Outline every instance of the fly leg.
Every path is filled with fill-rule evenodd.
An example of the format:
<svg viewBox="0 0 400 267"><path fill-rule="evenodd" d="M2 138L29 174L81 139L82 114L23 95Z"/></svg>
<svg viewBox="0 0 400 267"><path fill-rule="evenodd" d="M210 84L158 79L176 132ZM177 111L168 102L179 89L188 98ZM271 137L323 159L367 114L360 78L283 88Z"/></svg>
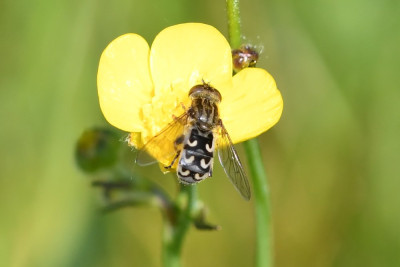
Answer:
<svg viewBox="0 0 400 267"><path fill-rule="evenodd" d="M166 169L171 169L174 164L179 156L181 151L179 151L181 150L177 151L177 153L172 161L170 165L163 167Z"/></svg>
<svg viewBox="0 0 400 267"><path fill-rule="evenodd" d="M172 167L175 163L179 156L181 152L182 151L178 149L178 146L182 144L184 139L184 136L182 135L178 137L174 142L174 147L177 152L170 165L163 167L166 169L171 169Z"/></svg>
<svg viewBox="0 0 400 267"><path fill-rule="evenodd" d="M180 102L182 108L186 113L187 110L183 102Z"/></svg>

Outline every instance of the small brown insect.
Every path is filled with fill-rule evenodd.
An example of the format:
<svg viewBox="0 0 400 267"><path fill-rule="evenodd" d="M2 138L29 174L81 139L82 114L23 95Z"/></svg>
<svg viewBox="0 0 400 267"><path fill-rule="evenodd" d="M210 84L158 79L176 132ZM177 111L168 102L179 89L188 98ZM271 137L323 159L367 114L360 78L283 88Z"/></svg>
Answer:
<svg viewBox="0 0 400 267"><path fill-rule="evenodd" d="M235 72L237 72L245 68L250 67L255 67L256 64L259 57L259 54L252 46L248 45L244 45L238 49L232 50L233 67Z"/></svg>

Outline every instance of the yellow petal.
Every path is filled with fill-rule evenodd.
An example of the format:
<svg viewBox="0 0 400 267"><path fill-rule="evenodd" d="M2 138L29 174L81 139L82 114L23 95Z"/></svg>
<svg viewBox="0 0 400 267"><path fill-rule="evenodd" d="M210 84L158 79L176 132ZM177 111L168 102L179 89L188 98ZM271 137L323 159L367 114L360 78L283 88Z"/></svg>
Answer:
<svg viewBox="0 0 400 267"><path fill-rule="evenodd" d="M144 144L143 145L142 140L141 133L135 132L131 132L133 133L130 133L126 140L127 141L129 146L132 146L138 149L142 148Z"/></svg>
<svg viewBox="0 0 400 267"><path fill-rule="evenodd" d="M147 43L141 36L134 34L125 34L112 41L104 51L100 59L97 79L99 100L101 109L108 122L114 126L125 131L134 132L139 132L143 129L142 114L142 105L149 103L154 92L149 69L149 47Z"/></svg>
<svg viewBox="0 0 400 267"><path fill-rule="evenodd" d="M156 95L168 90L176 93L178 101L186 102L188 92L195 84L201 84L203 80L210 83L217 88L222 86L231 85L232 79L232 62L231 49L225 37L216 29L209 25L198 23L187 23L169 27L160 32L156 37L151 48L150 64Z"/></svg>
<svg viewBox="0 0 400 267"><path fill-rule="evenodd" d="M280 93L272 76L265 70L258 68L246 68L233 77L233 88L229 91L221 91L222 99L220 107L221 118L233 142L238 143L255 137L266 131L279 121L283 107L283 101Z"/></svg>

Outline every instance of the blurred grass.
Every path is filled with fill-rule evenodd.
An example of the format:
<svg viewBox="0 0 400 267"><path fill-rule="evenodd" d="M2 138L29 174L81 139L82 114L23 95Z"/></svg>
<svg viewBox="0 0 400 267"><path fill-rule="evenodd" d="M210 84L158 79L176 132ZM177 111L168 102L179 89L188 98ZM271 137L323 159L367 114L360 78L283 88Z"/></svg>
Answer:
<svg viewBox="0 0 400 267"><path fill-rule="evenodd" d="M249 41L264 47L259 66L268 69L276 79L285 101L284 115L278 125L261 137L265 162L271 182L272 216L275 228L274 243L278 266L400 266L400 237L399 180L400 122L399 118L400 22L398 18L400 7L399 1L278 1L242 0L243 31ZM98 212L100 202L88 179L76 169L73 159L73 149L78 136L86 129L95 125L106 125L98 106L95 77L100 53L112 39L126 32L137 32L150 41L164 27L181 22L196 21L212 24L226 34L225 3L212 1L194 2L180 0L143 2L137 1L4 1L0 2L0 117L1 121L0 144L0 266L160 266L161 217L157 210L144 208L129 209L102 216ZM219 169L215 178L199 185L200 195L210 209L210 221L223 225L222 231L206 233L191 230L184 248L184 263L188 266L248 266L253 262L254 234L252 205L241 200ZM167 177L153 177L172 193L175 189L173 178Z"/></svg>

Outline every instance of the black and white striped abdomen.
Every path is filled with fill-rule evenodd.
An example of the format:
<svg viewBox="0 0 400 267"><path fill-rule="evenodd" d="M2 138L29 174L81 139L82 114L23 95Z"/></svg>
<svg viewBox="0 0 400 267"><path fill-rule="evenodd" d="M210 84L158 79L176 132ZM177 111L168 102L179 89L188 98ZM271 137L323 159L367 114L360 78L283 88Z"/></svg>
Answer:
<svg viewBox="0 0 400 267"><path fill-rule="evenodd" d="M198 130L196 126L192 126L189 130L184 141L183 148L178 163L177 174L181 182L185 184L191 184L199 182L211 176L212 175L213 161L213 155L215 144L214 135L212 131L202 131Z"/></svg>

